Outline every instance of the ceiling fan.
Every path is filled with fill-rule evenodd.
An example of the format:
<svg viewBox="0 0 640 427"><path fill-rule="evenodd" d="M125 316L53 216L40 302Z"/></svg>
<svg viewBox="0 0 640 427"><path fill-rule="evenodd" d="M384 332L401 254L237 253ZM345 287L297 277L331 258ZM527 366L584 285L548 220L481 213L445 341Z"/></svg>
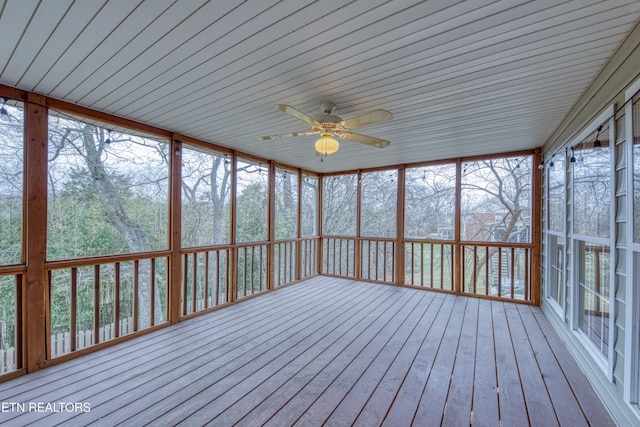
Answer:
<svg viewBox="0 0 640 427"><path fill-rule="evenodd" d="M330 102L323 102L320 108L324 114L312 117L288 105L282 104L275 104L276 108L301 120L311 126L311 132L299 132L261 137L262 140L272 140L305 135L319 134L320 138L315 143L316 155L325 157L338 151L339 143L334 137L380 148L390 145L389 141L347 131L392 119L393 115L388 111L380 109L348 119L343 119L331 114L336 105Z"/></svg>

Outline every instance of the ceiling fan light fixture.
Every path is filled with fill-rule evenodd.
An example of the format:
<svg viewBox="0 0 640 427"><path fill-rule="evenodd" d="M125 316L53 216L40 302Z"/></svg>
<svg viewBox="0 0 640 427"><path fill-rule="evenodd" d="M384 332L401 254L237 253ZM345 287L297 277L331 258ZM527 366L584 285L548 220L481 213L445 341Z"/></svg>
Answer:
<svg viewBox="0 0 640 427"><path fill-rule="evenodd" d="M315 143L316 152L323 156L327 156L332 154L338 151L339 147L339 142L329 133L324 133Z"/></svg>

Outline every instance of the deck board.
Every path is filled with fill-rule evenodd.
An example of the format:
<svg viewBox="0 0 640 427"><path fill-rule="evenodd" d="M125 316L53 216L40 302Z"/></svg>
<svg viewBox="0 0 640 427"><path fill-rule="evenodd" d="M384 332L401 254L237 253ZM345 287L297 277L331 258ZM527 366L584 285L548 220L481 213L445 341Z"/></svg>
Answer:
<svg viewBox="0 0 640 427"><path fill-rule="evenodd" d="M586 419L591 426L614 426L616 425L603 405L588 380L582 372L573 358L567 350L566 346L559 336L554 330L549 321L541 310L532 310L532 311L540 329L559 363L569 386L576 398L584 414Z"/></svg>
<svg viewBox="0 0 640 427"><path fill-rule="evenodd" d="M0 384L0 402L89 402L91 412L0 412L0 424L21 425L239 425L449 425L615 425L539 308L406 288L325 277L316 277L173 325L93 353Z"/></svg>
<svg viewBox="0 0 640 427"><path fill-rule="evenodd" d="M523 364L519 365L516 361L517 356L513 347L511 335L505 310L505 303L493 303L492 307L494 338L494 347L496 354L496 366L498 382L497 389L498 393L500 416L503 425L516 426L525 425L529 425L529 420L520 379L520 375L519 368L527 369Z"/></svg>
<svg viewBox="0 0 640 427"><path fill-rule="evenodd" d="M474 378L473 383L472 424L482 426L494 426L499 425L499 416L497 386L497 377L495 351L495 344L493 330L492 311L491 302L487 300L480 300L479 304Z"/></svg>
<svg viewBox="0 0 640 427"><path fill-rule="evenodd" d="M443 417L442 424L446 426L458 426L471 424L471 414L473 399L473 387L469 387L469 384L474 384L475 369L478 316L478 299L469 299L466 307L457 351L453 363L453 372L450 380L449 391L446 402L446 406ZM480 369L486 369L486 367L480 367Z"/></svg>
<svg viewBox="0 0 640 427"><path fill-rule="evenodd" d="M418 355L422 354L428 343L438 341L433 339L436 335L441 336L445 327L440 328L442 332L438 335L438 324L443 325L442 316L448 316L455 297L450 296L436 297L425 315L417 325L407 344L402 349L398 356L379 384L375 389L369 400L355 421L354 425L363 426L380 425L386 419L392 425L393 416L387 416L392 406L396 400L395 408L404 403L413 408L411 413L413 414L418 403L416 398L415 406L411 406L410 400L411 394L406 392L408 388L402 388L405 383L405 379L409 376L409 372L419 365ZM420 392L416 394L417 399L423 390L420 386ZM404 392L403 396L400 391Z"/></svg>
<svg viewBox="0 0 640 427"><path fill-rule="evenodd" d="M584 416L581 408L577 400L572 397L572 392L559 364L553 352L546 341L543 334L532 313L530 307L526 306L518 306L518 311L525 326L526 324L526 332L533 351L538 361L538 366L560 425L570 425L574 420Z"/></svg>
<svg viewBox="0 0 640 427"><path fill-rule="evenodd" d="M452 315L446 327L444 336L432 367L428 373L428 379L415 415L413 421L417 425L440 425L444 414L454 366L455 356L459 346L464 316L469 299L463 298L458 298L455 303Z"/></svg>
<svg viewBox="0 0 640 427"><path fill-rule="evenodd" d="M387 298L386 293L380 293L362 310L334 334L322 340L317 348L311 347L308 353L291 361L287 366L254 389L231 407L226 408L219 416L212 420L222 425L232 425L245 418L253 422L264 422L272 415L325 366L328 361L332 360L344 346L352 341L367 328L371 321L370 313L375 312L378 308Z"/></svg>
<svg viewBox="0 0 640 427"><path fill-rule="evenodd" d="M343 372L352 366L351 370L356 375L376 350L386 343L398 328L398 320L409 314L413 304L418 303L419 295L402 295L390 306L376 317L372 325L345 348L269 420L264 424L268 426L294 425L307 412L310 404L314 404L319 397L324 393L328 386L332 386L334 393L340 393L344 388L344 382L338 381L334 387L334 383ZM331 400L335 398L329 394L324 394L325 398ZM342 375L341 380L346 378ZM323 410L320 406L319 411Z"/></svg>
<svg viewBox="0 0 640 427"><path fill-rule="evenodd" d="M518 364L519 371L523 392L528 410L530 423L534 426L548 427L555 426L559 424L555 410L551 402L546 385L539 369L539 366L534 354L524 326L519 315L516 305L506 303L505 308L515 353L517 356L516 360Z"/></svg>
<svg viewBox="0 0 640 427"><path fill-rule="evenodd" d="M385 419L390 425L409 425L413 420L422 396L437 353L442 341L446 329L453 312L453 308L457 298L451 297L446 300L425 340L422 344L414 360L403 379L401 386L395 397L392 405L389 409Z"/></svg>

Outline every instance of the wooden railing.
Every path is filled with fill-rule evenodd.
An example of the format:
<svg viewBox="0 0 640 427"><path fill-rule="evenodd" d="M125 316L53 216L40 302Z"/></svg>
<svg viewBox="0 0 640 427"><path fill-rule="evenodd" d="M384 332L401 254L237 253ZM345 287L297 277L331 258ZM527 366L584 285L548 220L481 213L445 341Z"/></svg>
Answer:
<svg viewBox="0 0 640 427"><path fill-rule="evenodd" d="M299 240L300 248L300 277L301 279L317 275L319 273L318 266L318 249L319 237L306 237Z"/></svg>
<svg viewBox="0 0 640 427"><path fill-rule="evenodd" d="M0 374L16 371L22 367L22 295L24 276L26 269L24 266L4 266L0 268L0 291L5 301L9 302L0 313Z"/></svg>
<svg viewBox="0 0 640 427"><path fill-rule="evenodd" d="M531 301L531 261L533 245L527 244L492 242L463 242L431 241L412 239L404 239L403 243L404 249L404 285L512 300ZM323 237L323 273L333 275L386 283L396 283L396 240L388 238L362 238L335 236Z"/></svg>
<svg viewBox="0 0 640 427"><path fill-rule="evenodd" d="M265 242L208 247L189 248L182 250L182 315L188 315L231 302L232 298L232 279L235 279L235 289L234 300L267 290L268 284L267 258L269 244ZM278 287L300 279L318 274L317 267L317 236L308 238L280 240L274 243L273 262L273 288ZM236 267L233 271L232 252L235 256Z"/></svg>
<svg viewBox="0 0 640 427"><path fill-rule="evenodd" d="M275 242L274 247L274 287L279 287L296 281L304 278L313 276L318 274L317 257L317 253L318 237L305 237L305 238L281 240Z"/></svg>
<svg viewBox="0 0 640 427"><path fill-rule="evenodd" d="M277 241L274 245L274 287L278 287L288 283L292 283L296 280L297 246L297 239L290 239Z"/></svg>
<svg viewBox="0 0 640 427"><path fill-rule="evenodd" d="M454 245L455 244L441 241L405 241L405 284L413 286L445 290L454 290L454 265L453 261Z"/></svg>
<svg viewBox="0 0 640 427"><path fill-rule="evenodd" d="M361 258L360 267L360 279L391 283L395 283L395 259L396 245L394 239L370 238L360 238L360 254Z"/></svg>
<svg viewBox="0 0 640 427"><path fill-rule="evenodd" d="M263 291L267 290L267 279L268 275L267 268L268 243L247 243L237 245L236 250L237 269L236 282L236 300Z"/></svg>
<svg viewBox="0 0 640 427"><path fill-rule="evenodd" d="M47 358L54 358L168 321L167 298L171 252L162 252L47 262L46 267L48 280L47 323ZM423 241L406 239L403 243L404 257L404 284L504 299L529 301L531 297L531 245L526 244ZM268 264L269 242L259 242L227 246L187 249L182 252L182 314L187 315L268 290L269 279ZM318 273L318 243L322 241L322 273L386 283L396 283L397 243L395 239L328 236L321 239L316 237L284 240L273 242L273 287L277 287ZM0 270L0 277L10 277L17 291L23 287L15 285L23 280L23 267L16 271ZM5 372L19 367L19 353L8 366L6 360L2 368ZM130 318L131 327L122 328L122 322Z"/></svg>
<svg viewBox="0 0 640 427"><path fill-rule="evenodd" d="M463 285L462 292L469 294L491 296L509 299L529 301L531 297L530 293L531 275L531 256L532 250L531 245L526 244L492 243L467 243L462 244L462 260L461 264Z"/></svg>
<svg viewBox="0 0 640 427"><path fill-rule="evenodd" d="M356 278L355 260L356 244L357 239L352 237L326 236L322 239L323 249L323 267L322 272L325 274Z"/></svg>
<svg viewBox="0 0 640 427"><path fill-rule="evenodd" d="M183 250L182 258L182 314L186 315L230 302L230 255L232 248L229 246L219 247L188 249Z"/></svg>
<svg viewBox="0 0 640 427"><path fill-rule="evenodd" d="M167 299L170 253L166 251L140 254L114 255L108 257L90 258L48 262L46 266L47 272L48 300L46 306L46 326L48 339L47 346L47 358L51 359L74 351L163 323L167 321ZM123 329L114 325L121 325L123 320L132 317L132 329ZM68 342L63 347L57 344L59 334L68 334ZM113 332L108 335L104 335L105 328Z"/></svg>

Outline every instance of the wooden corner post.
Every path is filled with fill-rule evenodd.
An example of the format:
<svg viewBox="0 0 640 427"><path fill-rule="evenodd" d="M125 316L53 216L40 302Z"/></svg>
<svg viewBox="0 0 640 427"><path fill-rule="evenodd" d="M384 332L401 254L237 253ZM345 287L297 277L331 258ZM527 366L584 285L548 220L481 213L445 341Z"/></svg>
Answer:
<svg viewBox="0 0 640 427"><path fill-rule="evenodd" d="M30 93L25 108L25 198L26 209L25 226L26 274L24 315L25 347L25 361L27 373L43 368L46 358L46 326L47 276L45 267L46 255L47 199L48 139L48 113L45 96Z"/></svg>
<svg viewBox="0 0 640 427"><path fill-rule="evenodd" d="M462 232L461 192L462 186L462 161L459 157L456 161L456 179L455 202L455 216L454 239L455 243L453 247L454 248L453 261L454 265L453 290L458 293L462 292L464 288L464 278L462 273L463 251L463 246L461 242Z"/></svg>
<svg viewBox="0 0 640 427"><path fill-rule="evenodd" d="M170 145L171 154L170 159L170 181L169 185L170 197L170 249L172 253L171 258L169 301L169 308L168 319L171 323L175 323L179 321L181 316L182 280L181 227L181 178L182 156L183 148L180 135L173 134Z"/></svg>
<svg viewBox="0 0 640 427"><path fill-rule="evenodd" d="M531 257L530 269L531 279L530 298L534 304L539 306L541 302L541 285L542 281L541 274L542 226L542 191L543 177L542 170L537 167L542 161L541 149L537 149L532 157L532 206L531 235L533 247Z"/></svg>
<svg viewBox="0 0 640 427"><path fill-rule="evenodd" d="M398 169L397 189L396 232L395 266L396 270L395 283L398 285L404 285L405 277L405 253L404 242L405 198L406 176L406 170L404 165Z"/></svg>

